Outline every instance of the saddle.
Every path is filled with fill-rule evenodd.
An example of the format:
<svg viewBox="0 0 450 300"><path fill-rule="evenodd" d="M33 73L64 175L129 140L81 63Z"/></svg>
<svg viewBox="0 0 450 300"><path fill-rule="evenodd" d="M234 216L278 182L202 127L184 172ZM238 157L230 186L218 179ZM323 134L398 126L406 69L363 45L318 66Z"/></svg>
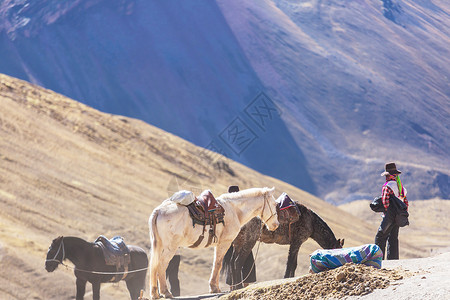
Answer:
<svg viewBox="0 0 450 300"><path fill-rule="evenodd" d="M105 236L101 235L93 242L100 247L103 253L106 265L116 266L117 272L124 272L123 276L115 276L110 280L113 282L117 282L123 279L127 276L128 268L131 261L130 252L129 248L126 245L122 237L118 236L113 237L111 240L107 239Z"/></svg>
<svg viewBox="0 0 450 300"><path fill-rule="evenodd" d="M299 209L296 204L286 193L282 193L278 199L275 201L279 204L277 204L277 209L278 219L280 223L286 223L290 224L295 222L299 220L300 214L301 214Z"/></svg>
<svg viewBox="0 0 450 300"><path fill-rule="evenodd" d="M215 234L216 226L219 223L223 223L225 226L224 220L225 210L217 201L210 190L204 190L193 202L186 206L192 219L193 223L193 227L195 227L195 224L203 225L203 231L199 238L193 245L189 246L191 248L196 248L200 244L204 237L205 227L208 225L210 225L208 242L205 247L208 247L211 243L216 241L217 237Z"/></svg>

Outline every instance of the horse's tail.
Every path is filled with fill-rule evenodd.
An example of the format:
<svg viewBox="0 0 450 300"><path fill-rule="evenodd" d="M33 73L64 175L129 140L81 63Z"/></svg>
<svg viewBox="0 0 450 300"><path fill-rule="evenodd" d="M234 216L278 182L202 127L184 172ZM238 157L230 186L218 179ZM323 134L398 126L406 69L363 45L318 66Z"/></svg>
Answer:
<svg viewBox="0 0 450 300"><path fill-rule="evenodd" d="M232 283L232 257L234 250L233 245L231 245L225 255L222 262L222 268L220 272L221 275L225 275L226 277L226 283L229 285L233 284Z"/></svg>
<svg viewBox="0 0 450 300"><path fill-rule="evenodd" d="M161 241L157 230L157 223L158 213L159 213L158 209L155 209L150 216L149 221L149 232L151 244L152 249L156 249L156 248Z"/></svg>
<svg viewBox="0 0 450 300"><path fill-rule="evenodd" d="M158 232L157 224L157 220L159 215L159 210L155 209L150 216L149 221L149 232L151 244L151 249L150 266L157 266L160 258L159 257L159 252L160 252L158 248L162 246L162 242L160 236Z"/></svg>
<svg viewBox="0 0 450 300"><path fill-rule="evenodd" d="M158 283L157 279L158 275L158 266L160 258L160 253L159 248L162 247L162 242L157 229L157 219L159 215L159 210L155 209L152 213L149 218L149 232L151 244L150 266L149 264L150 272L150 288L152 293L157 290Z"/></svg>

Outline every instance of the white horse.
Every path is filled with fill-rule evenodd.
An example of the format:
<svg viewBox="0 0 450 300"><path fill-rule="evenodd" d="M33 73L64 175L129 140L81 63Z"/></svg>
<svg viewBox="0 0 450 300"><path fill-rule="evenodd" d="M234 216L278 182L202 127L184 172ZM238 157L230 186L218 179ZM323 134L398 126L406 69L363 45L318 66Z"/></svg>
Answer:
<svg viewBox="0 0 450 300"><path fill-rule="evenodd" d="M202 233L203 229L202 225L193 226L193 222L186 207L167 199L152 212L149 219L149 229L151 245L150 270L150 286L152 299L157 299L161 296L158 292L158 280L160 292L166 299L173 297L167 286L165 272L169 262L179 247L188 247L194 244ZM253 188L234 193L226 193L216 198L217 202L225 209L224 223L217 224L216 231L217 240L209 245L215 247L214 260L211 276L209 281L210 293L219 293L219 273L224 255L239 232L241 227L256 216L260 217L270 230L275 230L279 224L276 215L276 203L273 195L275 188ZM197 248L204 248L208 240L206 237ZM208 226L205 234L207 235Z"/></svg>

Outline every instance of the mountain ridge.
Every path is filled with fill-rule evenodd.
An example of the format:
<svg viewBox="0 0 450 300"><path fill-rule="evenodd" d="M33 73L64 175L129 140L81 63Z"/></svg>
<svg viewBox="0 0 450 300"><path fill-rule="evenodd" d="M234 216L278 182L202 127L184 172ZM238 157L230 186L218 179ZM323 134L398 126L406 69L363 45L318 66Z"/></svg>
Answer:
<svg viewBox="0 0 450 300"><path fill-rule="evenodd" d="M37 2L23 1L5 1L0 8L4 21L0 27L0 56L0 72L44 86L106 112L137 118L247 165L261 172L289 182L332 203L341 203L359 199L370 199L379 192L375 183L386 161L396 161L404 171L405 182L409 182L411 198L450 198L449 148L450 112L449 65L450 25L447 18L450 8L444 0L431 3L417 0L393 1L365 1L343 4L332 1L306 1L299 3L277 0L254 3L246 1L213 1L206 3L147 2L138 0L107 5L104 0L57 5L58 1ZM261 106L262 101L276 105L279 113L262 126L247 112L250 105ZM239 129L250 142L241 147L231 135L227 135L230 129ZM350 181L346 175L348 169L355 173Z"/></svg>

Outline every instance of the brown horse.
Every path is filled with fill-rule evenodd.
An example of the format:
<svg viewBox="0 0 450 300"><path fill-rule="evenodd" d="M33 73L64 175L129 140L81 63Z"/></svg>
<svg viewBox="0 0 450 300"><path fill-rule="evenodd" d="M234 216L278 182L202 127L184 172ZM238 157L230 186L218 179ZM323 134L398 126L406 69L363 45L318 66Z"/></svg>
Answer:
<svg viewBox="0 0 450 300"><path fill-rule="evenodd" d="M315 240L322 248L326 249L343 248L344 240L336 239L334 234L328 225L314 212L303 205L295 202L296 207L300 213L298 220L292 223L286 223L280 222L280 226L274 231L269 231L264 225L261 232L261 222L259 218L254 218L244 225L228 251L229 255L224 256L222 273L226 273L227 279L227 283L230 284L232 289L238 289L243 287L242 282L242 277L246 277L241 270L243 265L259 238L261 233L261 241L265 243L274 243L282 245L290 245L286 270L284 278L294 277L297 264L297 257L300 246L309 238ZM279 218L281 220L286 218Z"/></svg>
<svg viewBox="0 0 450 300"><path fill-rule="evenodd" d="M52 272L67 259L75 265L74 271L76 278L76 300L81 300L84 298L86 283L90 282L92 286L94 300L100 300L100 287L101 283L110 282L115 278L116 266L106 265L103 252L99 246L94 243L89 242L77 237L64 237L60 236L52 241L48 251L45 264L45 268L48 272ZM148 266L148 259L147 254L142 248L130 245L129 248L131 260L128 271L122 278L126 283L128 289L132 300L138 299L141 289L144 289L145 283L146 273Z"/></svg>

